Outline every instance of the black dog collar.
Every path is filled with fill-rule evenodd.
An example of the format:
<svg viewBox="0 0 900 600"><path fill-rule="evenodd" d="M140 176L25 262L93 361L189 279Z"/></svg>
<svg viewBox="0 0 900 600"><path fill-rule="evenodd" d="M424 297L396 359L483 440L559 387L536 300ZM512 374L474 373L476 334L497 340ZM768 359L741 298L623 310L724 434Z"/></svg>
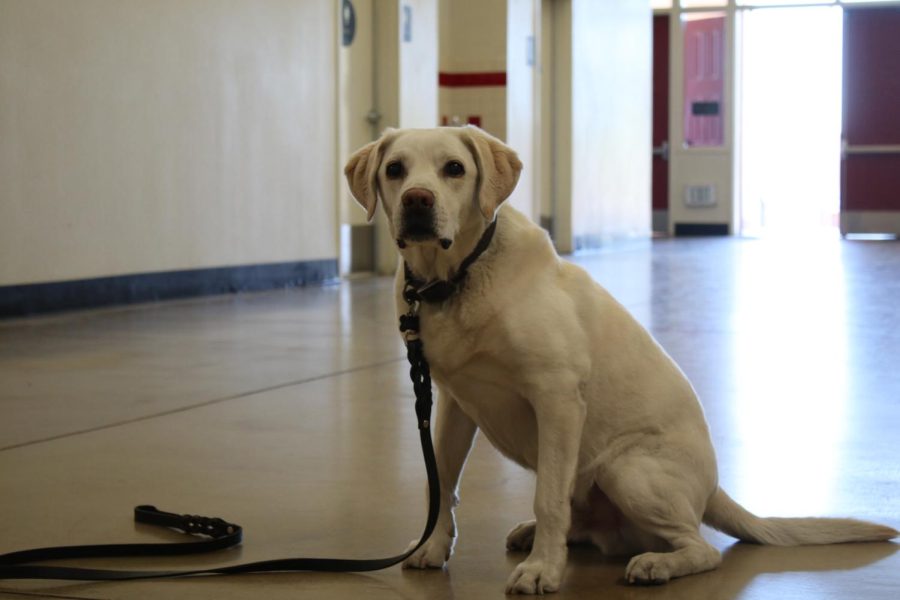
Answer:
<svg viewBox="0 0 900 600"><path fill-rule="evenodd" d="M484 232L472 252L463 260L455 274L448 280L433 280L428 282L415 278L409 266L404 262L405 279L404 298L408 304L423 301L429 303L441 303L458 291L466 278L468 269L488 247L493 237L496 228L497 218L495 218Z"/></svg>

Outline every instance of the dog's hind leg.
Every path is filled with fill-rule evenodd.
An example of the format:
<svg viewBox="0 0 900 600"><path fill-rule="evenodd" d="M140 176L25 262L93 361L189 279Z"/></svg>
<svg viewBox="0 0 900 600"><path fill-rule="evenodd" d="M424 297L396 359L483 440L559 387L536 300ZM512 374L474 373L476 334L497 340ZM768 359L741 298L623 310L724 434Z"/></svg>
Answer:
<svg viewBox="0 0 900 600"><path fill-rule="evenodd" d="M643 455L632 457L620 457L610 470L604 469L605 475L600 484L604 491L634 526L664 543L672 551L664 552L646 552L633 557L626 567L625 576L628 583L655 584L664 583L673 578L714 569L722 562L720 552L703 539L699 532L700 521L708 494L703 490L707 485L692 476L689 468L669 459Z"/></svg>
<svg viewBox="0 0 900 600"><path fill-rule="evenodd" d="M589 497L591 486L595 487L591 478L581 483L576 475L571 505L571 522L567 537L567 543L570 545L592 543L592 526L596 524L593 498ZM537 521L533 519L519 523L507 534L506 547L508 551L530 551L533 545ZM607 506L612 506L607 499Z"/></svg>
<svg viewBox="0 0 900 600"><path fill-rule="evenodd" d="M533 545L536 525L536 520L530 520L519 523L507 534L506 543L507 550L512 551L530 551Z"/></svg>
<svg viewBox="0 0 900 600"><path fill-rule="evenodd" d="M536 520L533 519L519 523L507 534L506 543L506 547L508 551L530 551L533 547L536 525ZM573 518L573 524L569 531L566 542L570 545L588 543L592 542L591 532L577 526Z"/></svg>

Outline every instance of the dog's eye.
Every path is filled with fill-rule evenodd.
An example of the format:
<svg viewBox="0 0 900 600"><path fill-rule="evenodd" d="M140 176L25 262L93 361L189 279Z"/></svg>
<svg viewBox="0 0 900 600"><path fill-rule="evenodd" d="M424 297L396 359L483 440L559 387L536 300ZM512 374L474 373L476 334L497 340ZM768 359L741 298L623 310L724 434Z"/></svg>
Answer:
<svg viewBox="0 0 900 600"><path fill-rule="evenodd" d="M465 171L464 167L461 162L453 160L447 162L444 168L444 172L446 176L453 177L460 177L464 175Z"/></svg>
<svg viewBox="0 0 900 600"><path fill-rule="evenodd" d="M390 179L397 179L403 176L404 172L403 166L401 162L397 161L394 161L389 163L386 167L385 172L386 176Z"/></svg>

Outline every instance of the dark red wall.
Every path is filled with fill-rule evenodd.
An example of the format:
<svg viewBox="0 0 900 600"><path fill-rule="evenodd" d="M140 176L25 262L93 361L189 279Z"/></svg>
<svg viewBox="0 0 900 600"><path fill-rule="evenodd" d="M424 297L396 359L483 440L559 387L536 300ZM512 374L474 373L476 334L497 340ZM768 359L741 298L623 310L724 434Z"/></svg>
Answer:
<svg viewBox="0 0 900 600"><path fill-rule="evenodd" d="M653 19L653 78L652 101L653 107L652 142L654 147L658 146L668 138L669 121L668 117L669 101L669 15L655 15ZM668 162L654 156L652 162L652 210L668 210Z"/></svg>
<svg viewBox="0 0 900 600"><path fill-rule="evenodd" d="M843 137L852 145L883 144L900 144L900 7L872 7L844 8ZM849 155L843 162L842 185L842 210L855 210L900 211L900 155Z"/></svg>

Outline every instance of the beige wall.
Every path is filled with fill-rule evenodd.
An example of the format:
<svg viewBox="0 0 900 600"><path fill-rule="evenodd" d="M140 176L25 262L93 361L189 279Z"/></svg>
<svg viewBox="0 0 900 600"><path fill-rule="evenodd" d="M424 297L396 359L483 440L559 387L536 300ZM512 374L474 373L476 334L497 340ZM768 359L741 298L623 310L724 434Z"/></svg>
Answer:
<svg viewBox="0 0 900 600"><path fill-rule="evenodd" d="M440 55L439 62L440 70L453 72L466 71L503 71L506 67L506 34L507 0L445 0L440 3Z"/></svg>
<svg viewBox="0 0 900 600"><path fill-rule="evenodd" d="M285 0L0 0L0 285L19 284L144 272L336 257L336 117L335 106L336 32L334 0L307 1Z"/></svg>
<svg viewBox="0 0 900 600"><path fill-rule="evenodd" d="M507 0L444 0L440 2L439 39L439 69L445 73L498 72L506 71L507 65ZM502 139L506 139L507 118L506 113L507 91L505 87L441 87L439 91L439 116L451 119L458 116L464 123L469 116L480 115L482 128Z"/></svg>
<svg viewBox="0 0 900 600"><path fill-rule="evenodd" d="M555 236L555 176L553 168L555 141L554 137L555 105L554 96L557 88L555 84L556 72L554 65L554 46L555 32L554 4L559 4L550 0L538 0L540 6L535 25L537 35L539 91L539 110L536 117L538 122L538 149L534 156L539 170L537 192L541 218L549 220L551 234Z"/></svg>
<svg viewBox="0 0 900 600"><path fill-rule="evenodd" d="M552 154L549 161L550 177L552 184L553 206L553 240L560 253L570 253L574 251L572 186L574 177L572 166L572 150L573 122L572 118L573 92L572 76L573 66L572 18L573 13L572 0L544 0L544 4L550 4L549 18L551 23L552 39L544 38L544 43L552 46L552 75L549 111L552 117Z"/></svg>
<svg viewBox="0 0 900 600"><path fill-rule="evenodd" d="M352 43L347 46L341 45L338 52L338 112L339 116L338 137L338 152L340 162L337 174L341 199L340 210L341 223L351 225L361 225L366 223L366 213L352 197L348 187L344 184L343 165L348 157L358 148L375 139L380 131L378 124L373 125L367 119L368 112L375 108L374 85L375 29L373 25L374 13L373 0L353 0L356 19L356 31ZM342 3L335 1L336 10L342 10Z"/></svg>

